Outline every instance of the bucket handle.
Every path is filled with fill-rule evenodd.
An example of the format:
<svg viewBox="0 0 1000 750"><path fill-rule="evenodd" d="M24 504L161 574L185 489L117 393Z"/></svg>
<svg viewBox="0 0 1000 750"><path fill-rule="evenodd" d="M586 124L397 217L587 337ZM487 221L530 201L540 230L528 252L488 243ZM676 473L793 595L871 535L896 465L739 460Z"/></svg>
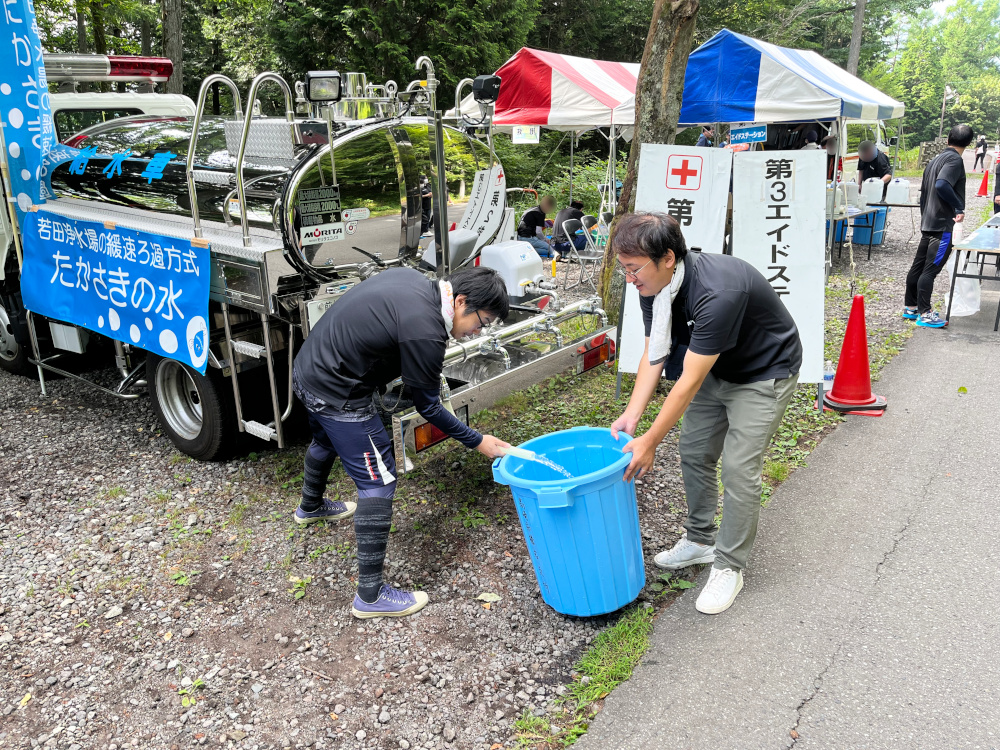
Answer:
<svg viewBox="0 0 1000 750"><path fill-rule="evenodd" d="M497 457L494 461L492 465L492 469L494 480L497 483L503 485L508 485L508 483L502 476L499 470L500 464L502 457Z"/></svg>
<svg viewBox="0 0 1000 750"><path fill-rule="evenodd" d="M553 487L549 488L539 488L535 491L540 509L551 509L569 507L574 504L574 500L571 489L560 487Z"/></svg>

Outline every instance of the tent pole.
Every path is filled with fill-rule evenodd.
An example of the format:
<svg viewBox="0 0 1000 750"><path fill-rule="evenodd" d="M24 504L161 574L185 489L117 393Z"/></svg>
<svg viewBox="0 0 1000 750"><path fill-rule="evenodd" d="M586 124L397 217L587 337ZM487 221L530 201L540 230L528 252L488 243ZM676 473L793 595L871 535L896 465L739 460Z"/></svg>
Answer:
<svg viewBox="0 0 1000 750"><path fill-rule="evenodd" d="M612 214L616 213L617 206L616 183L616 133L615 124L610 125L610 135L609 139L610 143L609 166L609 209Z"/></svg>
<svg viewBox="0 0 1000 750"><path fill-rule="evenodd" d="M569 185L569 202L572 203L573 197L573 173L574 165L573 161L574 157L574 149L576 136L575 132L570 131L570 137L571 141L570 148L570 162Z"/></svg>
<svg viewBox="0 0 1000 750"><path fill-rule="evenodd" d="M832 205L828 217L828 222L825 270L825 275L828 280L832 266L832 252L837 222L835 218L837 201L837 181L839 177L839 166L843 144L843 126L841 118L837 118L834 124L836 132L836 152L834 159L832 175L833 195Z"/></svg>

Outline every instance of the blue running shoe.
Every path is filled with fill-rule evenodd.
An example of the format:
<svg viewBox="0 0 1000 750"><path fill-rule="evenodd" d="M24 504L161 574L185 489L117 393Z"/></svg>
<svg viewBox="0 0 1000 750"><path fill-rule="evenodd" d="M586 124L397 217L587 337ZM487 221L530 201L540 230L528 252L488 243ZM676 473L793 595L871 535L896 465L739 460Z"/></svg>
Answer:
<svg viewBox="0 0 1000 750"><path fill-rule="evenodd" d="M910 320L917 320L919 317L919 315L916 307L904 307L902 314L902 318Z"/></svg>
<svg viewBox="0 0 1000 750"><path fill-rule="evenodd" d="M929 312L922 314L917 321L916 325L921 327L938 328L943 328L948 324L946 320L940 317L938 313L934 311L929 311Z"/></svg>
<svg viewBox="0 0 1000 750"><path fill-rule="evenodd" d="M422 609L428 604L429 598L426 592L413 592L403 591L392 587L387 584L383 584L378 597L374 603L368 603L364 601L356 594L352 608L352 613L356 618L365 619L380 617L402 617L414 614Z"/></svg>
<svg viewBox="0 0 1000 750"><path fill-rule="evenodd" d="M331 501L324 498L322 507L315 511L305 512L300 507L295 510L294 519L297 524L306 525L322 520L334 521L353 517L358 503L353 502Z"/></svg>

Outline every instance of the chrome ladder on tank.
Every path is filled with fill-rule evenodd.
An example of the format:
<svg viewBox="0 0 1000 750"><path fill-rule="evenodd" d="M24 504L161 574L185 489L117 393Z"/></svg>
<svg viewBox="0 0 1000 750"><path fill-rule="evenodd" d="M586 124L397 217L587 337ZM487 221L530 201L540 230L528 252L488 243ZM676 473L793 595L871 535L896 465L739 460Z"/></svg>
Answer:
<svg viewBox="0 0 1000 750"><path fill-rule="evenodd" d="M293 408L292 375L294 343L294 325L290 324L287 344L289 364L287 405L283 413L278 398L269 315L265 312L259 312L264 344L233 339L228 303L221 303L228 361L222 363L223 368L228 364L233 387L237 421L240 432L245 432L267 441L276 441L280 449L285 447L283 424L289 417ZM223 83L231 90L234 99L235 123L242 121L235 167L241 229L244 247L252 247L246 198L246 187L243 170L258 91L262 82L273 81L279 85L284 95L287 126L265 135L274 138L271 142L278 153L269 153L265 158L288 156L293 153L295 140L293 94L286 81L274 72L264 72L254 78L249 89L246 113L242 110L238 88L230 78L220 74L213 74L204 80L201 87L188 150L186 173L195 237L201 239L203 235L198 207L195 179L194 162L200 126L209 90L214 83ZM242 401L236 363L236 354L249 358L265 360L267 368L274 421L267 423L244 419ZM231 192L224 201L224 212L227 218Z"/></svg>

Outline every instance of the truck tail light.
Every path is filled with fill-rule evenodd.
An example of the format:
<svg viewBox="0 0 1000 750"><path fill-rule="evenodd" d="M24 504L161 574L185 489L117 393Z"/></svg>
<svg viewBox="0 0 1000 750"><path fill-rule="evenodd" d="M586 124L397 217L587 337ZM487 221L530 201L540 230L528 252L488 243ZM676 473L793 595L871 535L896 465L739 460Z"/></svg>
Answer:
<svg viewBox="0 0 1000 750"><path fill-rule="evenodd" d="M580 356L577 365L577 375L590 370L601 364L615 360L615 344L606 334L600 334L585 344L578 347L577 352Z"/></svg>
<svg viewBox="0 0 1000 750"><path fill-rule="evenodd" d="M447 435L430 423L424 423L414 429L414 434L415 448L418 453L431 447L447 439ZM456 417L468 426L468 406L463 406L455 412Z"/></svg>

